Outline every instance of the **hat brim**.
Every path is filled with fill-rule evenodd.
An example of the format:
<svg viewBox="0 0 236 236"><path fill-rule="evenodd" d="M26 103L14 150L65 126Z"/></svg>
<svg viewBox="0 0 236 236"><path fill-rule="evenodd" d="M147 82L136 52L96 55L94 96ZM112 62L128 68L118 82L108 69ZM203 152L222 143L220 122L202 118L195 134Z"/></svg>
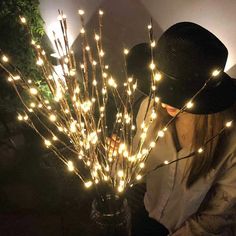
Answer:
<svg viewBox="0 0 236 236"><path fill-rule="evenodd" d="M193 102L193 107L187 110L189 113L198 114L210 114L220 112L226 109L234 104L236 100L236 88L233 79L225 73L222 73L219 79L220 83L213 87L212 86L208 86L201 91L195 98ZM195 93L189 92L187 88L183 86L174 80L165 75L162 79L158 85L158 89L157 93L160 98L160 102L167 104L176 108L181 109L198 91L196 89Z"/></svg>
<svg viewBox="0 0 236 236"><path fill-rule="evenodd" d="M231 106L235 103L236 99L236 88L234 80L230 76L223 72L216 78L221 82L214 86L207 86L194 100L194 106L188 110L189 113L198 114L210 114L219 112L224 110ZM127 72L129 76L133 76L137 79L139 88L148 95L151 87L151 72L149 66L151 59L150 46L146 43L142 43L135 46L130 50L130 54L127 58ZM169 76L165 74L160 71L162 75L162 79L158 83L157 88L157 96L159 96L161 101L162 102L169 105L174 107L180 109L190 100L199 89L199 88L194 92L194 88L188 89L180 83ZM158 68L158 62L154 62L157 64Z"/></svg>

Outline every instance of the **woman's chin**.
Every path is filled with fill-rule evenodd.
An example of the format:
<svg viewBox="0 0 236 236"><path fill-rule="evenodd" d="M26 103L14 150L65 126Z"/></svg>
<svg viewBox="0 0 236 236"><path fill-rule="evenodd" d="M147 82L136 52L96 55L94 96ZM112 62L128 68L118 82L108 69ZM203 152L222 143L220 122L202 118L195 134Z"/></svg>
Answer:
<svg viewBox="0 0 236 236"><path fill-rule="evenodd" d="M174 117L178 112L178 110L166 109L167 113L171 116Z"/></svg>

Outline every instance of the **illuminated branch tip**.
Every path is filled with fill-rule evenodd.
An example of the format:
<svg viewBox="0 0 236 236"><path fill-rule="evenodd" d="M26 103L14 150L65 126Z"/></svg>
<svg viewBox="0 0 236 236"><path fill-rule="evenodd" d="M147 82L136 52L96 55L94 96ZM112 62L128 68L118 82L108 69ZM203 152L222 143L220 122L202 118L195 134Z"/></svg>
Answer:
<svg viewBox="0 0 236 236"><path fill-rule="evenodd" d="M78 10L78 14L82 16L82 14L83 16L85 12L83 11L85 10L80 9Z"/></svg>
<svg viewBox="0 0 236 236"><path fill-rule="evenodd" d="M212 72L212 76L215 77L219 75L221 71L219 70L215 70Z"/></svg>
<svg viewBox="0 0 236 236"><path fill-rule="evenodd" d="M2 61L6 63L7 62L9 61L9 58L5 55L2 56Z"/></svg>

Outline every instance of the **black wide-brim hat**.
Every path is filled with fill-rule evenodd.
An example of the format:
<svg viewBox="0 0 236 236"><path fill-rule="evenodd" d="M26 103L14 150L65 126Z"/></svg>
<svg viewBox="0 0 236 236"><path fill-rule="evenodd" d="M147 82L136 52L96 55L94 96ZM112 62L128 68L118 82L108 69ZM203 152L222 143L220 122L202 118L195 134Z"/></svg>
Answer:
<svg viewBox="0 0 236 236"><path fill-rule="evenodd" d="M224 69L227 59L228 53L227 49L221 41L213 34L204 28L194 23L188 22L182 22L174 25L165 31L158 41L157 45L151 52L151 48L148 43L142 43L135 46L131 49L127 57L127 74L137 79L139 84L144 88L144 92L148 94L148 90L151 86L151 81L152 73L149 67L152 60L151 54L153 57L153 61L156 65L157 71L161 74L162 78L158 83L157 96L161 98L161 102L180 109L200 90L208 79L211 78L210 82L207 85L194 99L194 106L187 111L194 114L209 114L219 112L228 108L234 104L236 100L236 91L235 80L225 73ZM216 70L220 72L216 77L211 74Z"/></svg>

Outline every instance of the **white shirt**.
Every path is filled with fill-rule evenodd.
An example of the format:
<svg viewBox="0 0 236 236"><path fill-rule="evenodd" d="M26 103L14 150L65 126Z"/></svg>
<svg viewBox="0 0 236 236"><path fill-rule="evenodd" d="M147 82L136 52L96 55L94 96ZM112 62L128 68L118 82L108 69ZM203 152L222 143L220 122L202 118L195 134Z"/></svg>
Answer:
<svg viewBox="0 0 236 236"><path fill-rule="evenodd" d="M232 136L229 140L226 147L222 148L221 153L222 157L217 167L208 173L206 178L199 178L188 190L186 187L186 178L182 179L184 169L187 159L179 161L173 164L165 166L148 174L146 180L147 191L144 200L145 207L148 212L150 217L155 219L161 223L172 233L177 230L176 235L190 236L193 235L211 236L215 235L220 236L228 236L235 235L232 230L232 222L236 223L236 132L232 132ZM146 163L146 170L149 171L166 160L169 161L175 160L187 155L191 151L190 148L184 148L177 152L171 132L167 130L164 137L159 139L149 156ZM147 99L141 105L137 118L137 126L142 122L145 112L147 104ZM153 132L147 139L147 144L151 138L155 131L154 123L150 130Z"/></svg>

